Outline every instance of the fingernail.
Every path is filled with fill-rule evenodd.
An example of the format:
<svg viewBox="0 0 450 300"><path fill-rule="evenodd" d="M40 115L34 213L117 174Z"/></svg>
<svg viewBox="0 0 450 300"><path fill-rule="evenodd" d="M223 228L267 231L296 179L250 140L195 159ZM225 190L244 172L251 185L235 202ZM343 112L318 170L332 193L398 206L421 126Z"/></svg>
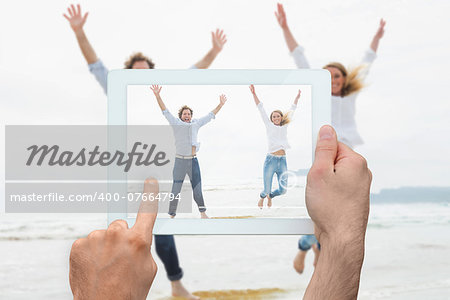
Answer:
<svg viewBox="0 0 450 300"><path fill-rule="evenodd" d="M333 132L332 127L327 125L328 126L324 126L320 129L319 136L320 140L327 140L332 138L333 136Z"/></svg>

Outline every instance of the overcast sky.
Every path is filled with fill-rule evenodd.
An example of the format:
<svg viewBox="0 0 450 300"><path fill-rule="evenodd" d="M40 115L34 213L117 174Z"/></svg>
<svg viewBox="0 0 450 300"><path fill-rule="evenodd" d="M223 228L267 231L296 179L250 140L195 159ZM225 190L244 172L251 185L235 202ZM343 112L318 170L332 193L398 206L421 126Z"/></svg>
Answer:
<svg viewBox="0 0 450 300"><path fill-rule="evenodd" d="M385 37L381 41L377 57L368 76L368 86L359 96L357 103L357 123L366 144L356 149L367 158L374 174L373 187L376 192L379 188L420 185L433 186L450 185L450 98L447 92L450 66L449 1L386 0L376 1L343 0L339 1L283 1L291 28L298 41L305 47L307 56L312 67L318 68L330 61L339 61L347 65L358 63L376 30L381 16L387 20ZM82 7L90 12L85 28L87 35L99 56L110 69L122 68L124 60L134 51L142 51L154 60L157 68L187 68L201 58L210 48L210 31L218 27L224 29L228 36L228 43L211 68L295 68L273 14L277 1L206 0L202 1L172 0L117 2L107 1L81 1ZM10 124L106 124L106 97L88 70L69 25L62 15L70 1L44 1L3 1L0 5L0 115L1 125ZM4 130L1 130L0 165L4 170Z"/></svg>

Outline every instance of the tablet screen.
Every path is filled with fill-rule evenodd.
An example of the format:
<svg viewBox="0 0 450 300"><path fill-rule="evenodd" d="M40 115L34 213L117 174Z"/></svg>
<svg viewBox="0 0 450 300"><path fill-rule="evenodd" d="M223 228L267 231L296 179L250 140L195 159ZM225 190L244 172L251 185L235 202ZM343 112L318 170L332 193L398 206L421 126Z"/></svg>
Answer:
<svg viewBox="0 0 450 300"><path fill-rule="evenodd" d="M312 162L312 130L311 85L255 85L255 92L262 105L257 106L248 85L161 85L160 96L168 111L163 114L150 85L127 85L127 125L167 126L175 128L168 118L173 118L190 125L190 140L195 152L189 153L177 153L173 160L171 176L167 178L160 178L160 192L162 196L160 201L159 218L200 218L203 211L209 218L296 218L307 215L304 202L306 175ZM146 174L142 172L142 180L133 180L128 183L128 193L142 193ZM193 111L190 119L180 119L179 111L185 105ZM210 114L220 104L220 95L225 95L227 101L214 115ZM282 119L283 125L277 125L270 119L272 112ZM296 97L301 90L301 95L297 105L293 106ZM132 218L134 214L130 208L128 216Z"/></svg>

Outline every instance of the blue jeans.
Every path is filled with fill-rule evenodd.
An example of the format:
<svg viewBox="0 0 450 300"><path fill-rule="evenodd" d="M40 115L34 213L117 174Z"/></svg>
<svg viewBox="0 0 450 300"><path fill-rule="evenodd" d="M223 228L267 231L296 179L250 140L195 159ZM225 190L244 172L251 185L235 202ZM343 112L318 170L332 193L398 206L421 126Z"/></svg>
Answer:
<svg viewBox="0 0 450 300"><path fill-rule="evenodd" d="M199 208L199 211L202 212L206 211L206 209L202 193L201 178L200 170L198 161L196 157L189 159L176 158L173 171L173 184L171 193L177 198L170 202L169 211L169 215L175 216L178 204L178 196L181 190L185 176L188 175L190 179L191 184L193 191L193 197Z"/></svg>
<svg viewBox="0 0 450 300"><path fill-rule="evenodd" d="M315 236L316 235L303 235L299 240L298 245L299 249L303 251L307 251L311 249L311 247L315 244L317 244L319 251L320 249L320 245L317 240Z"/></svg>
<svg viewBox="0 0 450 300"><path fill-rule="evenodd" d="M286 156L276 156L269 154L267 154L264 164L263 176L264 184L264 190L260 193L260 197L263 198L269 195L270 199L275 197L286 193L287 184L288 182ZM278 189L272 192L271 191L272 186L272 182L274 174L278 175L277 176L278 182Z"/></svg>
<svg viewBox="0 0 450 300"><path fill-rule="evenodd" d="M174 235L155 235L155 246L157 254L163 263L165 268L168 279L172 281L180 280L183 276L183 272L179 265L176 246L175 247Z"/></svg>

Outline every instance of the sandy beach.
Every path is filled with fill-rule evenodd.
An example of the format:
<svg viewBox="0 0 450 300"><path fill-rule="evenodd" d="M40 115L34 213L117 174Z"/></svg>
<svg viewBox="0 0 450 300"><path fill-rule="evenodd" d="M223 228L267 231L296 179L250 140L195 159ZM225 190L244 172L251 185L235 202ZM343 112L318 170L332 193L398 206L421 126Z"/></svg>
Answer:
<svg viewBox="0 0 450 300"><path fill-rule="evenodd" d="M410 203L406 204L373 204L366 240L366 255L362 273L359 299L447 299L450 292L450 277L448 271L450 264L450 237L447 232L450 221L450 208L448 203ZM177 236L176 241L181 264L185 274L183 282L191 291L205 299L299 299L303 294L313 271L313 253L307 254L305 272L299 276L292 267L292 261L297 251L297 236ZM0 249L2 257L0 261L0 289L3 299L54 299L71 299L68 277L68 257L73 240L105 225L104 215L36 215L8 215L0 217ZM148 299L170 299L170 284L166 277L163 265L154 253L159 269Z"/></svg>

